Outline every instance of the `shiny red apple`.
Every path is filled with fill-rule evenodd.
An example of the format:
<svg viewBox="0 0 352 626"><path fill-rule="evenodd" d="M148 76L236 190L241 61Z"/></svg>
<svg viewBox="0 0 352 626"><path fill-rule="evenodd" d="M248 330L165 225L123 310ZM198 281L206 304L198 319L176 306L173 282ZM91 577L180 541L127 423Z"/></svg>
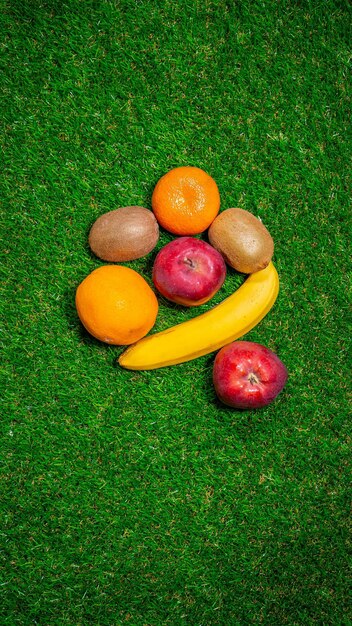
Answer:
<svg viewBox="0 0 352 626"><path fill-rule="evenodd" d="M235 341L221 349L216 355L213 368L213 381L217 397L225 404L236 409L255 409L263 407L271 403L282 390L286 383L288 375L286 367L276 354L266 347L260 344L248 341Z"/></svg>
<svg viewBox="0 0 352 626"><path fill-rule="evenodd" d="M155 286L162 295L173 302L187 306L195 306L200 305L210 300L221 287L226 277L226 265L222 256L218 251L205 241L192 237L177 237L167 244L158 252L153 265L152 278Z"/></svg>

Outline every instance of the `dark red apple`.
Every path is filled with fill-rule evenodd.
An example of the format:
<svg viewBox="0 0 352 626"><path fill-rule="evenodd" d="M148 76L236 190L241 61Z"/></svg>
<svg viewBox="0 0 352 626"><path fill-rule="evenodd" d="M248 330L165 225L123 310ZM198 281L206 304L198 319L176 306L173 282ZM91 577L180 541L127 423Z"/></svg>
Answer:
<svg viewBox="0 0 352 626"><path fill-rule="evenodd" d="M282 390L286 383L288 375L287 369L277 355L266 347L260 344L248 341L235 341L221 349L216 356L213 368L213 381L216 393L221 402L231 407L241 409L254 409L263 407L271 403Z"/></svg>
<svg viewBox="0 0 352 626"><path fill-rule="evenodd" d="M171 301L188 306L195 306L200 305L210 300L221 287L226 277L226 264L221 254L208 243L197 238L184 236L177 238L168 243L158 252L153 265L152 278L155 286L162 295Z"/></svg>

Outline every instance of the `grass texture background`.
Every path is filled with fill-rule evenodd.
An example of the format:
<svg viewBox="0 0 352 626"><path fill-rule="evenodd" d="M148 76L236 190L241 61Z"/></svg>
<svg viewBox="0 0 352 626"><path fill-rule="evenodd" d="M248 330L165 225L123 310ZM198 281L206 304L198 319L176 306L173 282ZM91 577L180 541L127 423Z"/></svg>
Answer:
<svg viewBox="0 0 352 626"><path fill-rule="evenodd" d="M350 625L349 580L351 477L351 431L349 419L350 264L351 80L351 4L342 0L310 1L116 0L86 1L0 0L1 88L1 334L2 350L1 441L0 612L2 625L176 625ZM277 352L289 369L288 385L272 406L256 412L237 412L219 404L211 382L213 354L182 365L149 372L128 372L115 365L121 349L98 343L81 328L74 306L75 289L87 274L102 263L90 253L86 239L93 221L102 213L131 203L151 207L151 193L159 177L179 164L200 166L215 178L221 194L221 209L239 205L261 218L273 236L281 289L275 308L246 338L264 344ZM200 313L161 302L156 331ZM150 281L154 253L172 237L163 231L156 251L130 264ZM212 305L229 295L244 279L229 270L227 280Z"/></svg>

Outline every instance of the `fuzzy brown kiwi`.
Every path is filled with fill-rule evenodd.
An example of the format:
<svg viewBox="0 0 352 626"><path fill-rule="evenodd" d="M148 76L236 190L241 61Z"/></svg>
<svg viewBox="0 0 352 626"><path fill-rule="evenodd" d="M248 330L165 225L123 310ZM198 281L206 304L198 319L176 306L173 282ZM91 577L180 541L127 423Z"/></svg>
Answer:
<svg viewBox="0 0 352 626"><path fill-rule="evenodd" d="M227 263L239 272L249 274L263 269L269 264L274 252L274 243L270 234L267 229L261 221L251 213L241 208L230 208L221 212L214 220L209 228L208 233L209 242L221 253Z"/></svg>
<svg viewBox="0 0 352 626"><path fill-rule="evenodd" d="M105 261L118 262L131 261L146 255L153 250L159 239L159 227L156 219L152 211L140 206L126 206L111 211L102 215L96 220L91 228L89 235L89 244L91 249L95 255Z"/></svg>

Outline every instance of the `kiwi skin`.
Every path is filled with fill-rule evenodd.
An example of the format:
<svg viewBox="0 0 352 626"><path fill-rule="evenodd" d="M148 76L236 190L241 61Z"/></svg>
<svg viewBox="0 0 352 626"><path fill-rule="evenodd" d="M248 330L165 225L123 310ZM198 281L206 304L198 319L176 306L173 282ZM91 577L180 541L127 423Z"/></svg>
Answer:
<svg viewBox="0 0 352 626"><path fill-rule="evenodd" d="M274 252L274 242L270 234L262 222L251 213L241 208L230 208L221 212L214 220L209 228L208 233L209 242L221 253L227 264L242 273L249 274L265 268L270 262Z"/></svg>
<svg viewBox="0 0 352 626"><path fill-rule="evenodd" d="M90 230L88 239L90 248L95 255L103 260L113 262L122 262L131 261L143 257L153 250L159 239L159 227L153 212L141 206L126 206L111 211L102 215L95 221Z"/></svg>

